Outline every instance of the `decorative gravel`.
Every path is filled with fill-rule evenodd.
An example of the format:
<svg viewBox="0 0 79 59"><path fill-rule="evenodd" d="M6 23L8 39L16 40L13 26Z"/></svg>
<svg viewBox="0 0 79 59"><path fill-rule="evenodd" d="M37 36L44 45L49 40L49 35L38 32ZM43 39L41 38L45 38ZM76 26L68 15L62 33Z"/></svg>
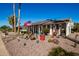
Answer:
<svg viewBox="0 0 79 59"><path fill-rule="evenodd" d="M10 35L5 38L3 38L3 42L5 43L5 45L10 55L15 56L47 56L48 54L51 50L51 49L59 46L68 51L70 51L74 52L79 53L79 43L75 49L72 45L74 45L74 42L71 41L62 37L58 38L56 38L59 42L60 43L56 44L52 42L49 43L48 41L49 37L45 39L47 40L43 41L38 40L40 39L33 40L27 39L23 39L22 36L13 35L13 36ZM4 41L8 41L9 42L6 42Z"/></svg>

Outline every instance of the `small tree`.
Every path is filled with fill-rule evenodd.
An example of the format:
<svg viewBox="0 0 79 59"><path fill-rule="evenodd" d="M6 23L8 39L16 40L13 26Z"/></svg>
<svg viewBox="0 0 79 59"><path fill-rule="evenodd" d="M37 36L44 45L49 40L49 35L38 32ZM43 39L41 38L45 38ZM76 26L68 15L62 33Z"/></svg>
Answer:
<svg viewBox="0 0 79 59"><path fill-rule="evenodd" d="M11 30L14 31L14 17L16 18L16 26L17 24L17 18L15 16L11 16L9 17L8 18L9 24L11 25L13 29Z"/></svg>

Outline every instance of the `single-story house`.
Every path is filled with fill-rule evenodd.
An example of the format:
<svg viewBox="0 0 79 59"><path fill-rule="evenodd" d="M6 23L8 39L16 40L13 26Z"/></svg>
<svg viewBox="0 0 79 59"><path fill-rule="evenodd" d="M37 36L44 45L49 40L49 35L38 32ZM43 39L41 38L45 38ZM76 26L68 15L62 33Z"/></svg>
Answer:
<svg viewBox="0 0 79 59"><path fill-rule="evenodd" d="M71 29L73 28L74 24L71 20L70 18L66 18L68 19L57 20L49 19L42 21L37 22L30 24L32 25L27 28L34 33L39 33L40 34L44 28L48 28L49 29L49 33L47 34L52 35L53 32L57 30L58 32L57 31L58 35L63 35L63 31L61 30L64 30L64 33L67 37L70 33L71 35Z"/></svg>

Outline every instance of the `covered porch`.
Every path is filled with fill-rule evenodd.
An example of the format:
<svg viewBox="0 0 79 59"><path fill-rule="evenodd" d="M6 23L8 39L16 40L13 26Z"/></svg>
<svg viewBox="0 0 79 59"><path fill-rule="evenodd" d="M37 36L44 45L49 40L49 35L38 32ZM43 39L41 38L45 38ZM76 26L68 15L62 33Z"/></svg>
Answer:
<svg viewBox="0 0 79 59"><path fill-rule="evenodd" d="M58 33L56 34L60 36L61 35L65 35L66 36L70 34L71 32L71 26L69 21L68 20L66 21L67 20L61 21L56 21L48 20L46 21L41 22L37 23L39 22L33 24L27 28L33 33L39 34L43 33L44 28L45 29L48 29L49 33L48 31L47 35L51 35L51 37L54 33Z"/></svg>

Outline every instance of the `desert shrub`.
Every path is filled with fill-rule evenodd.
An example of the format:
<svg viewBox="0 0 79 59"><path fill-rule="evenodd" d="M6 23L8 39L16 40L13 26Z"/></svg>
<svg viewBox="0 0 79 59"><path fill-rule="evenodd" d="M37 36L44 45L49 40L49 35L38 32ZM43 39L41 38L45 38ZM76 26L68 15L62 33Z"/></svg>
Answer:
<svg viewBox="0 0 79 59"><path fill-rule="evenodd" d="M36 40L37 45L39 42L39 40Z"/></svg>
<svg viewBox="0 0 79 59"><path fill-rule="evenodd" d="M52 40L50 39L48 39L48 42L52 42Z"/></svg>
<svg viewBox="0 0 79 59"><path fill-rule="evenodd" d="M43 33L47 35L48 32L49 34L49 29L48 28L44 28L42 31L42 33Z"/></svg>
<svg viewBox="0 0 79 59"><path fill-rule="evenodd" d="M53 48L51 52L49 52L48 56L74 56L79 55L79 54L71 52L67 52L67 51L60 47L56 47L58 48Z"/></svg>
<svg viewBox="0 0 79 59"><path fill-rule="evenodd" d="M27 34L27 30L26 29L22 29L24 30L21 30L22 35L23 34Z"/></svg>
<svg viewBox="0 0 79 59"><path fill-rule="evenodd" d="M72 28L72 32L79 32L79 23L74 23L74 27Z"/></svg>
<svg viewBox="0 0 79 59"><path fill-rule="evenodd" d="M35 36L33 35L29 38L32 40L36 40Z"/></svg>
<svg viewBox="0 0 79 59"><path fill-rule="evenodd" d="M0 31L5 31L3 30L8 31L9 31L9 32L13 30L8 26L4 25L0 27Z"/></svg>

